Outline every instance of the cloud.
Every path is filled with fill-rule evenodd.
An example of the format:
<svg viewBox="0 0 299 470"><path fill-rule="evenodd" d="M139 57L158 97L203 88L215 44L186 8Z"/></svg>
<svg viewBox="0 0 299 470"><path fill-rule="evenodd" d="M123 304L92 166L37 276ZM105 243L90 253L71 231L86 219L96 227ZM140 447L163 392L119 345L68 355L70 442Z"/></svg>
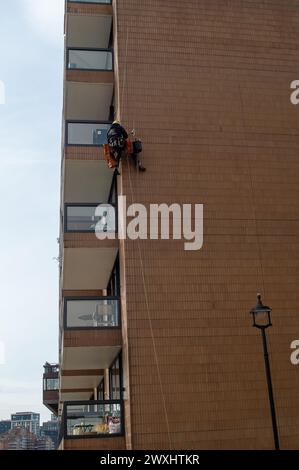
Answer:
<svg viewBox="0 0 299 470"><path fill-rule="evenodd" d="M51 0L47 2L39 0L22 0L26 18L30 25L43 40L58 45L62 45L63 35L64 13L64 0Z"/></svg>

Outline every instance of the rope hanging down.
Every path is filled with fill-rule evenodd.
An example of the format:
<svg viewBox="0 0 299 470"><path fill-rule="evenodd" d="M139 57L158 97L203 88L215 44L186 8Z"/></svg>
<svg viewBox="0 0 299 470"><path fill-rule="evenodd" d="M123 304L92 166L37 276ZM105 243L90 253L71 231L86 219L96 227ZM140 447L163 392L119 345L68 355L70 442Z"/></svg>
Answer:
<svg viewBox="0 0 299 470"><path fill-rule="evenodd" d="M150 329L151 338L152 342L159 383L160 391L162 397L163 407L167 429L168 438L169 442L169 450L172 450L172 444L170 430L169 420L166 403L166 398L164 393L162 380L158 357L156 344L150 312L149 304L149 300L146 283L144 271L144 264L143 262L141 248L139 239L137 239L137 243L140 266L142 277L142 281L147 313ZM128 41L129 43L129 29L127 28L126 40L125 53L125 65L123 87L122 91L121 104L121 115L122 115L124 103L124 98L126 93L127 73ZM127 166L129 178L130 189L132 201L134 204L135 198L131 175L130 165L127 158ZM139 172L136 173L139 175Z"/></svg>

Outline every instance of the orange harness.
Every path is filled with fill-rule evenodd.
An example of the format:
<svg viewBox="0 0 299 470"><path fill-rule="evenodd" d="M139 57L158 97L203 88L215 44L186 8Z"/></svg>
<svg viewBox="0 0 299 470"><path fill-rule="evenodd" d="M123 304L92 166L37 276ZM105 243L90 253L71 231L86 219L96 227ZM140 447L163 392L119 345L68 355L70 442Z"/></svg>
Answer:
<svg viewBox="0 0 299 470"><path fill-rule="evenodd" d="M109 168L112 169L113 169L118 167L118 163L117 161L111 153L110 150L110 148L108 144L104 144L103 147L104 155L107 162ZM126 140L125 150L127 151L127 155L133 155L134 151L133 146L133 142L129 139Z"/></svg>

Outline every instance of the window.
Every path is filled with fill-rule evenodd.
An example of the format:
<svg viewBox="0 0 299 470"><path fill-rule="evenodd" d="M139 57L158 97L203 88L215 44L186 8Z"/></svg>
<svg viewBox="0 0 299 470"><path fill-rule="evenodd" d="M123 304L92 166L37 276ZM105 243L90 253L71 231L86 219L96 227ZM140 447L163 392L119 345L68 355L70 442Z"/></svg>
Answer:
<svg viewBox="0 0 299 470"><path fill-rule="evenodd" d="M107 287L107 295L112 296L116 296L117 298L120 294L120 287L119 268L119 258L117 258Z"/></svg>
<svg viewBox="0 0 299 470"><path fill-rule="evenodd" d="M109 370L110 393L110 399L113 400L120 400L122 396L122 389L121 382L122 384L121 371L121 356L119 355Z"/></svg>
<svg viewBox="0 0 299 470"><path fill-rule="evenodd" d="M117 183L117 175L114 173L112 181L109 195L108 200L109 203L115 205L113 206L117 207L118 198Z"/></svg>
<svg viewBox="0 0 299 470"><path fill-rule="evenodd" d="M98 387L98 400L104 400L105 398L105 391L104 384L104 380L103 378Z"/></svg>

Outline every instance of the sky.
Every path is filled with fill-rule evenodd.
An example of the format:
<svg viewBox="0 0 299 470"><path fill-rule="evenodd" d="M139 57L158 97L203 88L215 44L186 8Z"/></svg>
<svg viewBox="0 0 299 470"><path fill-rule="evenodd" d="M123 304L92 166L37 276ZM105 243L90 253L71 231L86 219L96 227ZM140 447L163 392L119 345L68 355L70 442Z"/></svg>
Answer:
<svg viewBox="0 0 299 470"><path fill-rule="evenodd" d="M63 74L63 18L64 0L11 0L1 4L0 49L0 201L1 220L0 241L0 289L1 297L0 320L0 420L10 418L10 414L19 411L29 411L40 412L42 421L50 418L50 413L42 404L42 382L43 364L47 361L55 363L58 359L58 265L54 258L58 256L59 216L59 197L61 149L62 86ZM1 98L1 85L5 85L5 103Z"/></svg>

